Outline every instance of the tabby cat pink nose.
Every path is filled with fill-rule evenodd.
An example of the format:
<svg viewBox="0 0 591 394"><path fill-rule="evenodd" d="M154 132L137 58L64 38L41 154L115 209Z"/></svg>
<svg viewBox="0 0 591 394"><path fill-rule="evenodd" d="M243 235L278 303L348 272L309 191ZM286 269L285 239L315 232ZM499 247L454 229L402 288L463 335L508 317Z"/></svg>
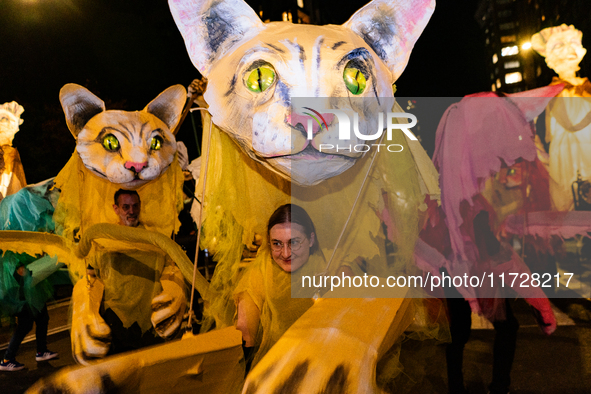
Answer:
<svg viewBox="0 0 591 394"><path fill-rule="evenodd" d="M129 170L133 170L134 172L139 173L143 168L147 167L148 163L149 162L145 162L139 163L127 161L124 166L125 166L125 168Z"/></svg>

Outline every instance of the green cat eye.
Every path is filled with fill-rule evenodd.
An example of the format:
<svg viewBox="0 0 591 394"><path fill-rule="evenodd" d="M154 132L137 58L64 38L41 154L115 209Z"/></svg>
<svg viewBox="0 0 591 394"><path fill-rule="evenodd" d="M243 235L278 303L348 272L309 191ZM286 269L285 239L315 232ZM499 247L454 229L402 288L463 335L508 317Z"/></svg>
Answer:
<svg viewBox="0 0 591 394"><path fill-rule="evenodd" d="M151 139L150 149L153 150L160 150L162 147L163 141L162 137L158 136L156 136Z"/></svg>
<svg viewBox="0 0 591 394"><path fill-rule="evenodd" d="M359 95L365 90L366 84L366 77L358 68L346 66L343 75L343 77L345 84L349 91L355 95Z"/></svg>
<svg viewBox="0 0 591 394"><path fill-rule="evenodd" d="M119 150L120 146L120 144L117 138L112 134L109 134L103 138L103 146L106 150L111 151L115 151Z"/></svg>
<svg viewBox="0 0 591 394"><path fill-rule="evenodd" d="M247 87L250 91L259 93L264 91L268 89L273 83L275 79L275 73L272 67L268 65L263 65L251 71L249 75L245 79L245 83Z"/></svg>

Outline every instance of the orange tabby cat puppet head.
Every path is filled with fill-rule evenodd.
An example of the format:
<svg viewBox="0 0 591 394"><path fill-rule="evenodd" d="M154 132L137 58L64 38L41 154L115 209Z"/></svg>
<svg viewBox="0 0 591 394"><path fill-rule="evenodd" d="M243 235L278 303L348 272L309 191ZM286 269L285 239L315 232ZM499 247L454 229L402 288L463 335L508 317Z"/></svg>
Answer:
<svg viewBox="0 0 591 394"><path fill-rule="evenodd" d="M178 123L186 98L186 92L184 86L176 85L168 88L152 101L142 110L133 112L114 110L105 111L105 103L85 88L75 84L67 84L60 90L60 99L66 118L68 128L77 140L76 150L85 166L96 175L126 189L135 189L160 176L171 164L177 149L176 140L171 132Z"/></svg>

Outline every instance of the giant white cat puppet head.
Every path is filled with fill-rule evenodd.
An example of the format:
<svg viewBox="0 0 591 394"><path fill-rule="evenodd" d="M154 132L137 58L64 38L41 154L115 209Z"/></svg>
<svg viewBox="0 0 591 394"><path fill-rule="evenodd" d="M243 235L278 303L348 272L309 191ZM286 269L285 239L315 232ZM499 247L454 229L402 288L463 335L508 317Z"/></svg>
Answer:
<svg viewBox="0 0 591 394"><path fill-rule="evenodd" d="M205 96L214 123L230 135L250 157L299 184L311 185L342 172L352 166L363 153L344 151L327 153L319 152L319 145L338 138L338 122L334 116L323 114L329 128L314 126L314 139L308 140L304 128L307 116L300 106L291 110L293 97L360 97L368 100L351 100L354 111L360 114L360 125L367 123L367 129L360 129L361 134L373 134L377 125L364 117L378 112L389 112L393 102L382 98L393 98L392 85L404 70L414 45L434 10L435 0L374 0L358 11L343 25L312 26L280 22L264 24L253 10L242 0L168 0L171 10L194 65L210 81ZM365 142L354 136L347 145ZM292 171L299 163L305 171ZM329 101L327 107L338 109L335 103Z"/></svg>
<svg viewBox="0 0 591 394"><path fill-rule="evenodd" d="M66 121L69 129L77 141L76 149L84 165L96 175L126 189L135 189L160 176L171 164L177 149L177 143L171 132L178 123L186 98L186 89L180 85L175 85L167 89L152 101L141 111L134 112L114 110L105 111L105 103L85 88L75 84L67 84L60 90L60 100L66 116Z"/></svg>

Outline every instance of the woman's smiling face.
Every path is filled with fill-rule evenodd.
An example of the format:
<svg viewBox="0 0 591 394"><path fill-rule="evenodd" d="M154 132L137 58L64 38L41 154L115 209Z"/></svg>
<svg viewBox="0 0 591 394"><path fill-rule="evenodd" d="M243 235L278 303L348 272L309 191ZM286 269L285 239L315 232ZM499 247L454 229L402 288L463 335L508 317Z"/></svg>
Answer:
<svg viewBox="0 0 591 394"><path fill-rule="evenodd" d="M315 239L315 234L311 233L310 238L307 237L304 227L296 223L281 223L273 226L269 232L269 237L271 245L271 253L274 261L286 272L295 272L307 262L310 254L310 248L314 245Z"/></svg>

